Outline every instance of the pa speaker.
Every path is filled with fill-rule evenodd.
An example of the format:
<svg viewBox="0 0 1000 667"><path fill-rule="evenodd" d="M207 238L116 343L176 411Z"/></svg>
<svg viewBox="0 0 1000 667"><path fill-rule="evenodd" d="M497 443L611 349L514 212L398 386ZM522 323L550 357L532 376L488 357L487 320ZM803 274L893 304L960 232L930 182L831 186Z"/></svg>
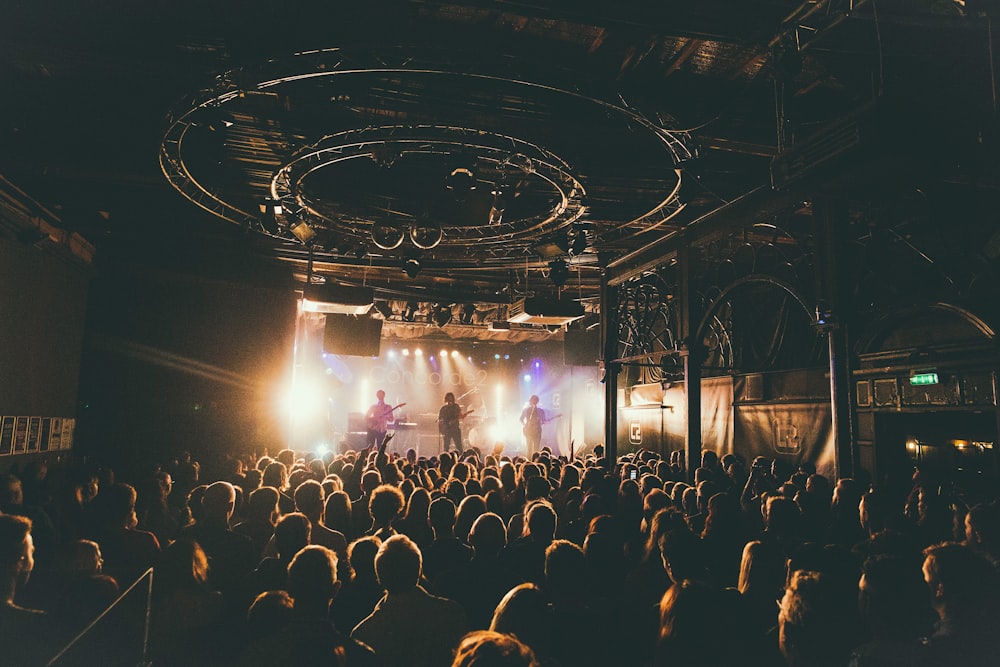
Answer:
<svg viewBox="0 0 1000 667"><path fill-rule="evenodd" d="M564 365L592 366L597 365L600 355L600 330L595 328L591 330L579 329L567 329L564 334Z"/></svg>
<svg viewBox="0 0 1000 667"><path fill-rule="evenodd" d="M350 356L361 356L374 357L379 355L380 349L381 332L383 321L379 319L349 315L329 313L326 317L323 348L326 353Z"/></svg>

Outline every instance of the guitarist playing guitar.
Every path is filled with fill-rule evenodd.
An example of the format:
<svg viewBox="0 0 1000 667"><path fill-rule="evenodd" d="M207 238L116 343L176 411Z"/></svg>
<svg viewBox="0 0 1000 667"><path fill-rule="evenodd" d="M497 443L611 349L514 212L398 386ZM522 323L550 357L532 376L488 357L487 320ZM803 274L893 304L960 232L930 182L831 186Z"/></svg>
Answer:
<svg viewBox="0 0 1000 667"><path fill-rule="evenodd" d="M379 446L384 439L388 430L387 424L395 410L406 405L406 403L400 403L395 406L389 406L384 402L385 392L381 389L376 392L377 401L370 407L365 416L366 418L367 435L366 446Z"/></svg>
<svg viewBox="0 0 1000 667"><path fill-rule="evenodd" d="M548 417L543 409L538 407L539 398L536 394L529 397L529 405L524 408L520 417L526 442L526 453L529 458L536 452L540 450L542 431L542 425L559 417L561 415L555 415Z"/></svg>
<svg viewBox="0 0 1000 667"><path fill-rule="evenodd" d="M463 412L457 403L453 392L447 392L444 397L445 404L440 408L438 420L439 431L443 438L443 451L448 451L451 443L460 451L463 447L460 421L475 411L471 409Z"/></svg>

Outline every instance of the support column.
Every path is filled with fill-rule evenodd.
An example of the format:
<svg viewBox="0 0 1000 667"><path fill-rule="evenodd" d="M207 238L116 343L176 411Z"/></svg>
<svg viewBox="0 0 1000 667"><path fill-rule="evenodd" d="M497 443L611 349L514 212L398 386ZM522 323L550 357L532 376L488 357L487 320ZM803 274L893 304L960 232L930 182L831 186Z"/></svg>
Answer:
<svg viewBox="0 0 1000 667"><path fill-rule="evenodd" d="M604 387L605 421L605 453L610 471L614 472L618 454L617 437L618 426L617 409L618 380L620 365L614 361L618 355L617 287L608 284L607 271L602 271L600 295L601 335L601 344L604 373L602 380Z"/></svg>
<svg viewBox="0 0 1000 667"><path fill-rule="evenodd" d="M686 239L679 247L677 256L680 294L680 334L684 344L683 354L685 381L685 410L686 418L685 441L685 459L686 475L689 483L693 483L695 470L700 464L702 445L701 412L701 369L703 357L701 340L697 329L699 325L692 284L690 249Z"/></svg>
<svg viewBox="0 0 1000 667"><path fill-rule="evenodd" d="M839 259L845 256L844 237L848 222L847 206L842 197L832 194L825 194L814 199L814 217L817 222L817 254L820 263L817 311L817 326L826 334L828 342L832 429L834 440L836 474L838 478L852 476L856 470L856 454L854 444L851 405L851 370L847 323L849 319L848 306L843 297L846 292L842 284L844 278Z"/></svg>

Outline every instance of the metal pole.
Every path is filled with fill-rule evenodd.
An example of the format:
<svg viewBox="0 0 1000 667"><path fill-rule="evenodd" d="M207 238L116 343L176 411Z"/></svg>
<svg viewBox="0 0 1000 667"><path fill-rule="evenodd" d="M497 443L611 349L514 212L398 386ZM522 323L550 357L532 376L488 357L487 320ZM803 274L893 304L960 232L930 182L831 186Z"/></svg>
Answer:
<svg viewBox="0 0 1000 667"><path fill-rule="evenodd" d="M617 401L619 364L614 361L617 355L618 338L617 307L617 287L609 285L607 270L603 270L601 276L600 294L602 359L604 366L604 379L605 429L605 455L609 471L614 472L618 454L617 437Z"/></svg>

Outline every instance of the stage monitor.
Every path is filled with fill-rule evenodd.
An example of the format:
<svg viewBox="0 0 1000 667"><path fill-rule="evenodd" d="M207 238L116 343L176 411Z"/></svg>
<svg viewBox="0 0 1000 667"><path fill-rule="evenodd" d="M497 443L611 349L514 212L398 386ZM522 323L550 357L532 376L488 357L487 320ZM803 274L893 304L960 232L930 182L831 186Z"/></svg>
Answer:
<svg viewBox="0 0 1000 667"><path fill-rule="evenodd" d="M349 315L331 313L326 316L323 348L325 352L339 355L377 357L380 353L380 344L383 321L369 317L360 317Z"/></svg>

